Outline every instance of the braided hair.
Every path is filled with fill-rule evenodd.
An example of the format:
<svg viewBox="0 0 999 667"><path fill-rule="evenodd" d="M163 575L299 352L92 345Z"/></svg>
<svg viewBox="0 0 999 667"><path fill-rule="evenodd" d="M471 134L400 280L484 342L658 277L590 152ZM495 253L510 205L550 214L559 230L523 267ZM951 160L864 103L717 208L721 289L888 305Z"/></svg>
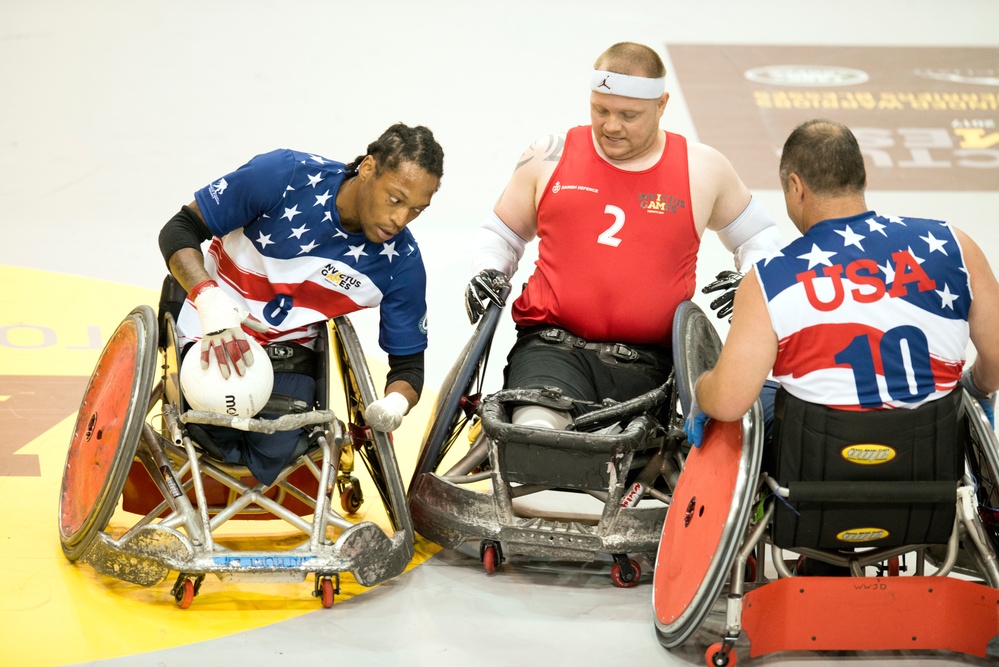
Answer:
<svg viewBox="0 0 999 667"><path fill-rule="evenodd" d="M401 162L411 162L439 180L443 174L443 150L435 139L431 130L424 126L411 127L401 123L396 123L390 127L375 141L368 145L366 153L357 157L345 167L348 172L356 171L363 159L369 154L374 158L376 166L376 174L380 174L385 170L393 170L399 167Z"/></svg>

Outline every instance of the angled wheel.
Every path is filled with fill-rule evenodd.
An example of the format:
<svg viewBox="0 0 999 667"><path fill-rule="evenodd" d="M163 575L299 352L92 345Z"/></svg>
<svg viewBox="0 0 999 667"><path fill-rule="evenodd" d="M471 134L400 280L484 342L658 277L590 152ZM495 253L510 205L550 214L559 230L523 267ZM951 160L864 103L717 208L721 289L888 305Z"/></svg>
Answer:
<svg viewBox="0 0 999 667"><path fill-rule="evenodd" d="M677 647L696 631L710 611L733 565L747 528L755 494L762 454L762 409L758 401L741 422L707 422L702 447L692 450L681 473L664 526L656 563L653 595L656 629L660 642L667 648Z"/></svg>
<svg viewBox="0 0 999 667"><path fill-rule="evenodd" d="M351 425L367 427L364 417L364 407L378 399L375 386L364 355L363 349L353 326L345 315L333 319L330 343L331 352L337 363L347 403L347 416ZM406 492L399 469L392 441L391 434L368 429L370 434L364 438L359 453L383 502L386 512L395 530L406 530L411 537L414 533L411 516L406 501Z"/></svg>
<svg viewBox="0 0 999 667"><path fill-rule="evenodd" d="M489 350L496 327L503 309L491 302L442 383L442 390L435 403L431 419L427 428L410 487L413 487L418 476L436 470L447 452L448 448L464 426L470 414L469 410L473 411L484 373ZM508 295L508 290L502 294L504 300Z"/></svg>
<svg viewBox="0 0 999 667"><path fill-rule="evenodd" d="M963 406L968 418L968 436L966 440L966 460L975 479L978 499L979 513L986 533L992 541L992 548L999 553L999 440L978 402L963 391Z"/></svg>
<svg viewBox="0 0 999 667"><path fill-rule="evenodd" d="M713 325L703 311L693 301L683 301L678 307L674 315L672 335L673 358L676 377L677 392L684 416L689 414L694 392L694 384L700 375L714 366L721 351L721 340Z"/></svg>
<svg viewBox="0 0 999 667"><path fill-rule="evenodd" d="M119 325L104 348L84 395L69 447L59 499L59 530L63 553L73 562L83 556L114 513L133 461L148 408L156 372L157 351L157 321L151 307L143 305L136 308Z"/></svg>

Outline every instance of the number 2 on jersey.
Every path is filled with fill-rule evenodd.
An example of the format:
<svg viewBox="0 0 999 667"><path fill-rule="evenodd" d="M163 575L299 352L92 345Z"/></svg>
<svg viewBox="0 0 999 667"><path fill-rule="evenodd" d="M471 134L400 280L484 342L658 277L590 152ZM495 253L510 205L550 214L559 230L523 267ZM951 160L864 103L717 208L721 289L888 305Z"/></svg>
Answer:
<svg viewBox="0 0 999 667"><path fill-rule="evenodd" d="M604 213L614 216L613 224L598 236L598 243L614 247L618 247L622 240L614 235L624 226L625 218L625 214L623 210L618 207L609 204L604 208Z"/></svg>

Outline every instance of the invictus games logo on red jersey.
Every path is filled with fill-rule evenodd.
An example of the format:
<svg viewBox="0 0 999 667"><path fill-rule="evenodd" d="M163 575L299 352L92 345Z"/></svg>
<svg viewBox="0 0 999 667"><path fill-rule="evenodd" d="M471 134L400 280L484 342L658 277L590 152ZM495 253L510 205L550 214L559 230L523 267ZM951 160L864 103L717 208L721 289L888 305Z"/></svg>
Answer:
<svg viewBox="0 0 999 667"><path fill-rule="evenodd" d="M641 208L651 213L663 214L668 213L677 213L679 209L686 209L686 201L669 195L647 193L639 194L639 204Z"/></svg>

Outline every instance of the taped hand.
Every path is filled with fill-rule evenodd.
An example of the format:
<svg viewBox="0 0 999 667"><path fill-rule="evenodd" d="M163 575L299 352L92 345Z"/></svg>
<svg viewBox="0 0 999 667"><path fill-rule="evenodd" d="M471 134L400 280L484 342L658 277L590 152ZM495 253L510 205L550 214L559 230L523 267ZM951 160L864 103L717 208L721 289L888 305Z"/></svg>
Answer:
<svg viewBox="0 0 999 667"><path fill-rule="evenodd" d="M502 308L505 304L505 300L502 295L503 291L510 286L508 279L501 271L494 269L484 269L470 280L465 293L465 307L470 323L475 324L486 310L490 301Z"/></svg>
<svg viewBox="0 0 999 667"><path fill-rule="evenodd" d="M201 367L207 370L212 359L217 363L223 378L228 379L233 368L237 375L243 375L247 366L253 365L253 357L242 326L244 324L255 331L264 332L268 331L269 327L249 316L247 311L227 296L214 280L206 280L194 287L189 295L198 313L202 328L201 355Z"/></svg>
<svg viewBox="0 0 999 667"><path fill-rule="evenodd" d="M718 273L714 281L705 286L701 292L705 294L725 290L725 292L710 303L710 308L716 311L716 316L720 319L727 317L731 319L735 294L744 274L735 271L727 270Z"/></svg>
<svg viewBox="0 0 999 667"><path fill-rule="evenodd" d="M368 424L375 430L386 432L392 432L400 426L404 417L410 406L408 401L401 393L391 392L384 397L375 401L365 408L365 418Z"/></svg>
<svg viewBox="0 0 999 667"><path fill-rule="evenodd" d="M983 410L991 427L995 429L995 415L996 393L989 394L979 389L973 378L970 366L962 374L960 381L960 385L968 391L972 398L976 399Z"/></svg>
<svg viewBox="0 0 999 667"><path fill-rule="evenodd" d="M695 400L691 407L690 413L687 417L684 424L686 437L689 443L695 448L699 448L702 445L704 428L708 419L708 415L700 411L700 410Z"/></svg>

